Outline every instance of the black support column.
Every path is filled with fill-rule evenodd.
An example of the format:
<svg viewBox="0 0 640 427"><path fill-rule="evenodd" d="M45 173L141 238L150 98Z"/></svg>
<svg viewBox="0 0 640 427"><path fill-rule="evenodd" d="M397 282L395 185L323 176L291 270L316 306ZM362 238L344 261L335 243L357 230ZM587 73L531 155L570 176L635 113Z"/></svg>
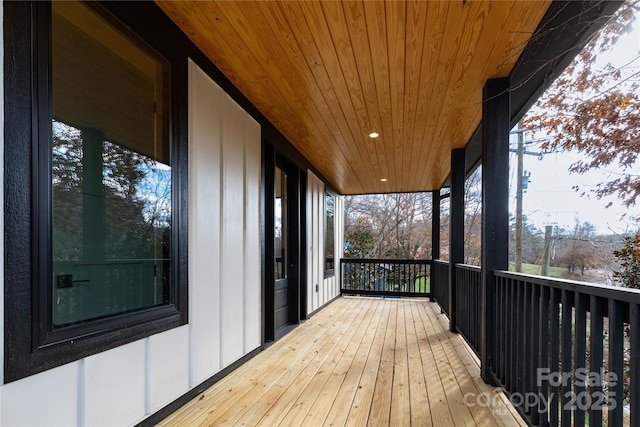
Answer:
<svg viewBox="0 0 640 427"><path fill-rule="evenodd" d="M509 78L489 79L483 89L482 138L482 272L480 343L481 376L486 383L494 383L491 372L495 353L493 332L495 320L494 270L508 270L508 196L509 151L510 109Z"/></svg>
<svg viewBox="0 0 640 427"><path fill-rule="evenodd" d="M449 309L450 331L457 332L456 324L457 320L456 269L456 264L460 263L464 263L464 195L465 173L465 149L453 149L451 155L451 182L450 205L449 249Z"/></svg>

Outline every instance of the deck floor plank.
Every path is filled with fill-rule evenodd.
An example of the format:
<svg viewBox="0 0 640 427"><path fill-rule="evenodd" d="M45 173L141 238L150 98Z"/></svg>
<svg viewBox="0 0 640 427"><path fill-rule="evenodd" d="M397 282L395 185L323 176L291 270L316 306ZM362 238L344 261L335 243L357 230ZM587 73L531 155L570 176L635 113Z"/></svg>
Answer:
<svg viewBox="0 0 640 427"><path fill-rule="evenodd" d="M405 306L405 310L407 318L407 343L410 389L410 407L411 425L428 427L433 426L429 409L429 400L420 351L420 341L418 332L421 325L414 315L417 302L413 301Z"/></svg>
<svg viewBox="0 0 640 427"><path fill-rule="evenodd" d="M427 312L424 318L429 335L429 342L435 358L441 381L452 417L454 426L466 426L475 425L474 421L468 406L464 402L464 396L460 389L451 365L448 354L444 350L441 344L441 340L445 331L430 312L432 307L422 306L421 309Z"/></svg>
<svg viewBox="0 0 640 427"><path fill-rule="evenodd" d="M377 373L370 413L367 425L374 426L389 425L390 421L390 415L391 397L393 381L395 354L395 344L397 324L397 319L398 305L388 302L391 306L388 319L387 328L381 352L381 358L378 373Z"/></svg>
<svg viewBox="0 0 640 427"><path fill-rule="evenodd" d="M224 416L215 423L227 425L254 425L260 420L282 393L285 387L295 380L303 367L307 365L318 353L314 346L302 344L297 347L288 359L282 358L282 364L272 371L255 387L232 406L227 409ZM324 336L314 337L313 341L324 348L328 339L335 331L326 330ZM370 315L369 304L363 308L363 317L356 317L355 322L361 325L366 322L366 318ZM244 419L244 423L240 421Z"/></svg>
<svg viewBox="0 0 640 427"><path fill-rule="evenodd" d="M355 327L351 326L349 330L352 334L345 334L336 350L329 355L306 387L294 403L291 410L285 416L280 425L287 426L298 426L302 425L309 414L313 406L326 386L327 382L331 377L336 366L341 359L347 347L355 332Z"/></svg>
<svg viewBox="0 0 640 427"><path fill-rule="evenodd" d="M407 330L406 325L407 317L405 311L407 303L398 305L396 332L393 382L391 399L390 424L394 426L399 426L410 425L410 409L409 372L407 350Z"/></svg>
<svg viewBox="0 0 640 427"><path fill-rule="evenodd" d="M478 426L489 426L495 424L495 420L488 407L480 403L484 401L480 399L481 394L479 393L467 371L460 357L456 352L449 335L451 332L444 328L438 335L439 341L443 352L448 355L448 360L458 387L463 396L463 402ZM430 318L434 322L438 322L437 317L432 314ZM471 401L471 405L465 403Z"/></svg>
<svg viewBox="0 0 640 427"><path fill-rule="evenodd" d="M470 346L462 339L451 339L449 341L458 356L458 362L462 364L466 370L468 375L478 392L483 394L491 399L492 403L491 409L487 408L492 416L497 420L499 425L508 426L512 425L515 417L517 424L522 427L528 426L517 413L517 411L510 404L506 403L508 399L500 390L487 384L481 379L479 361L478 357L474 353ZM448 318L434 311L434 317L438 319L444 329L448 328ZM485 422L484 417L477 425L495 425L496 423L490 418ZM454 336L451 332L447 334Z"/></svg>
<svg viewBox="0 0 640 427"><path fill-rule="evenodd" d="M371 407L373 399L376 378L379 371L382 349L389 319L389 314L392 306L388 303L384 303L381 307L380 319L378 325L371 348L369 352L362 376L346 421L345 425L357 427L366 425L371 411Z"/></svg>
<svg viewBox="0 0 640 427"><path fill-rule="evenodd" d="M357 320L358 310L350 310L349 306L338 300L333 314L329 311L319 313L314 328L298 328L295 334L290 334L282 338L278 343L277 351L264 351L260 353L249 362L234 371L232 375L228 375L192 401L191 404L197 403L197 406L186 414L183 408L162 421L159 425L174 425L175 420L179 420L179 425L210 425L214 424L223 411L232 406L247 393L253 389L270 373L279 366L286 366L290 362L289 357L294 353L296 348L312 347L314 343L324 336L330 336L340 330L340 326L347 324L352 319Z"/></svg>
<svg viewBox="0 0 640 427"><path fill-rule="evenodd" d="M428 327L430 323L428 319L424 319L428 315L426 311L421 309L421 304L417 304L415 309L414 316L418 321L420 349L423 371L426 382L432 421L434 426L449 426L454 425L450 408L447 403L447 399L435 358L433 350L428 336L435 333Z"/></svg>
<svg viewBox="0 0 640 427"><path fill-rule="evenodd" d="M279 396L276 403L266 411L252 407L252 412L256 411L256 417L260 414L265 414L259 421L259 423L251 422L251 420L241 420L241 424L250 425L262 425L267 427L280 424L300 395L309 385L313 379L323 367L329 355L334 354L334 349L339 346L343 346L351 341L356 331L352 323L342 333L339 340L335 337L330 341L328 345L323 346L319 351L313 350L311 354L316 353L314 360L300 374L291 384L286 391ZM361 317L363 325L368 320L367 317ZM374 312L367 310L375 316Z"/></svg>
<svg viewBox="0 0 640 427"><path fill-rule="evenodd" d="M353 406L356 393L361 384L362 378L371 349L381 320L381 316L383 312L383 304L379 303L376 307L369 327L366 331L349 369L339 390L334 403L325 420L325 425L345 425L350 411Z"/></svg>
<svg viewBox="0 0 640 427"><path fill-rule="evenodd" d="M374 310L369 310L358 327L349 343L337 364L336 364L332 373L304 421L302 425L324 425L332 407L337 403L337 396L345 380L349 373L359 348L372 321Z"/></svg>
<svg viewBox="0 0 640 427"><path fill-rule="evenodd" d="M482 382L476 358L461 337L448 331L446 320L435 303L422 300L343 297L336 300L290 333L202 393L159 424L163 426L243 425L282 426L321 426L325 425L374 426L518 426L525 425L499 390ZM463 396L482 394L494 396L491 407L469 406Z"/></svg>

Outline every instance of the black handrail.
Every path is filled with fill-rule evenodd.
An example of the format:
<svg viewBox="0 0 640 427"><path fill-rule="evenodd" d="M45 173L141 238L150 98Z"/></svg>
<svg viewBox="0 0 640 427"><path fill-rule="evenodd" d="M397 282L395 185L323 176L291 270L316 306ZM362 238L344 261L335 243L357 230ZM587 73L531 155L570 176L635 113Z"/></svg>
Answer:
<svg viewBox="0 0 640 427"><path fill-rule="evenodd" d="M357 259L343 258L341 262L341 293L348 295L408 296L413 297L431 297L431 272L432 260L369 259Z"/></svg>

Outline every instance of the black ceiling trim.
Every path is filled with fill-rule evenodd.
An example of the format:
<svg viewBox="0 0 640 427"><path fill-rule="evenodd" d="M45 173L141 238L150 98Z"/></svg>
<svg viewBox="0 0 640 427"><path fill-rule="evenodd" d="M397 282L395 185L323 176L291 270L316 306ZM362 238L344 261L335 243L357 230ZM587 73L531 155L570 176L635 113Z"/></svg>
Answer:
<svg viewBox="0 0 640 427"><path fill-rule="evenodd" d="M563 71L594 35L604 26L623 3L622 1L553 1L511 72L509 76L511 87L511 127L515 126L538 98Z"/></svg>

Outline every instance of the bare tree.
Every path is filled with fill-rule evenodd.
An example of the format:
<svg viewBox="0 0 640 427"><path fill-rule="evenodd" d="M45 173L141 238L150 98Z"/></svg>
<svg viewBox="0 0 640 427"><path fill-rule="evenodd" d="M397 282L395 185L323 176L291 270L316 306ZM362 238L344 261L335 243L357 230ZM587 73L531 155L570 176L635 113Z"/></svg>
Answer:
<svg viewBox="0 0 640 427"><path fill-rule="evenodd" d="M428 257L431 251L431 193L394 193L390 194L357 196L345 197L345 229L346 251L348 256L383 258L408 259L423 259Z"/></svg>
<svg viewBox="0 0 640 427"><path fill-rule="evenodd" d="M592 224L588 222L581 222L576 218L573 229L562 237L562 244L559 249L558 264L565 266L568 270L569 278L573 277L584 276L587 269L598 267L598 257L599 249L596 241L596 227Z"/></svg>
<svg viewBox="0 0 640 427"><path fill-rule="evenodd" d="M481 261L481 238L482 216L482 173L481 166L465 180L465 189L464 204L465 208L464 223L464 251L465 263L473 265L480 265Z"/></svg>
<svg viewBox="0 0 640 427"><path fill-rule="evenodd" d="M553 137L542 146L548 150L578 150L584 157L572 165L569 171L581 174L593 169L614 167L620 172L611 174L610 180L603 183L594 190L588 191L598 198L615 195L628 207L635 205L640 192L640 175L638 171L638 157L640 153L640 125L640 72L638 68L640 53L623 65L608 65L596 68L596 59L600 53L610 50L621 35L630 30L639 2L628 0L602 30L596 35L545 93L525 117L522 123L534 132L539 130ZM586 194L583 189L575 189Z"/></svg>

